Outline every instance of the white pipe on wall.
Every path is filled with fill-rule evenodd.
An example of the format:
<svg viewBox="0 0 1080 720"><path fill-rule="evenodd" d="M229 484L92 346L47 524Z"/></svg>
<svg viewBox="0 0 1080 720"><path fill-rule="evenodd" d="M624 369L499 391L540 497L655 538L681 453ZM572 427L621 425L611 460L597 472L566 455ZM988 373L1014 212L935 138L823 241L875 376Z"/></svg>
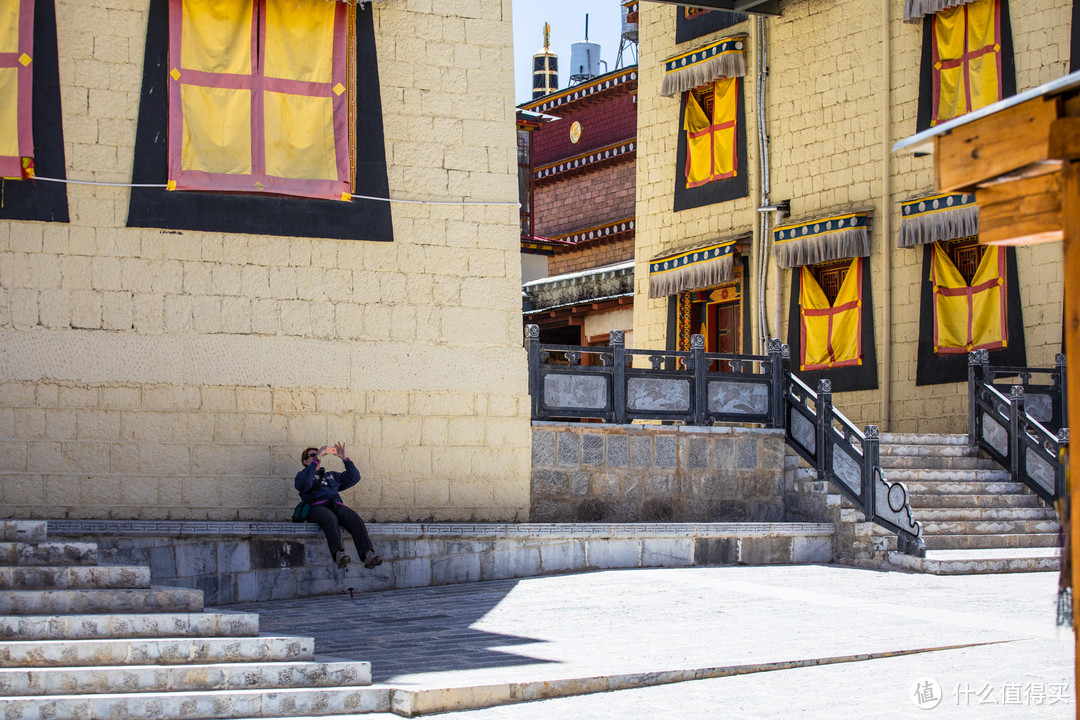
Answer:
<svg viewBox="0 0 1080 720"><path fill-rule="evenodd" d="M881 424L881 431L889 431L891 422L892 338L892 295L891 258L893 243L891 224L892 199L891 162L892 129L891 124L891 33L890 0L882 0L882 155L882 184L880 221L882 244L882 296L881 325L882 329Z"/></svg>

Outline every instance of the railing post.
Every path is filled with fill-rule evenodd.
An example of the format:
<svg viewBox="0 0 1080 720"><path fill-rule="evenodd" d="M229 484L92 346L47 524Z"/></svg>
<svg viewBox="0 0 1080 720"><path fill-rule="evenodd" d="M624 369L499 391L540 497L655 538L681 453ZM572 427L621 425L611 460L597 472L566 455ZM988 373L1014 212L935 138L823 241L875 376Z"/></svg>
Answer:
<svg viewBox="0 0 1080 720"><path fill-rule="evenodd" d="M691 338L691 347L693 371L694 425L701 426L706 425L707 407L704 354L705 350L705 337L700 334L693 334Z"/></svg>
<svg viewBox="0 0 1080 720"><path fill-rule="evenodd" d="M1021 435L1022 430L1020 419L1025 413L1025 402L1024 387L1020 385L1012 385L1010 395L1009 424L1009 445L1010 463L1013 482L1022 482L1022 470L1021 455L1024 450Z"/></svg>
<svg viewBox="0 0 1080 720"><path fill-rule="evenodd" d="M827 429L832 423L831 379L820 379L817 387L816 414L816 441L819 478L827 478Z"/></svg>
<svg viewBox="0 0 1080 720"><path fill-rule="evenodd" d="M787 346L783 344L779 338L770 338L767 343L767 352L770 359L771 383L771 400L772 428L780 428L785 426L784 410L785 406L784 371L783 363L785 355L790 354Z"/></svg>
<svg viewBox="0 0 1080 720"><path fill-rule="evenodd" d="M528 353L528 388L531 399L531 410L532 420L539 420L540 398L541 390L539 376L540 355L539 350L539 326L534 324L527 324L525 328L525 340Z"/></svg>
<svg viewBox="0 0 1080 720"><path fill-rule="evenodd" d="M1070 428L1066 427L1060 430L1058 434L1059 460L1055 467L1055 499L1060 499L1065 497L1066 493L1066 465L1061 450L1067 447L1069 443Z"/></svg>
<svg viewBox="0 0 1080 720"><path fill-rule="evenodd" d="M1059 407L1062 427L1069 426L1067 395L1067 359L1065 353L1059 353L1055 355L1055 363L1057 371L1057 382L1059 394Z"/></svg>
<svg viewBox="0 0 1080 720"><path fill-rule="evenodd" d="M969 447L973 448L977 446L978 430L977 421L979 412L978 401L978 383L987 376L988 353L985 349L971 351L968 357L969 361L968 370L968 392L969 406L968 441Z"/></svg>
<svg viewBox="0 0 1080 720"><path fill-rule="evenodd" d="M864 513L868 521L872 521L876 514L876 488L874 468L880 464L880 433L878 425L868 425L864 427L863 456L862 497L864 504Z"/></svg>
<svg viewBox="0 0 1080 720"><path fill-rule="evenodd" d="M612 373L612 400L615 424L626 424L626 368L624 340L624 331L620 329L609 331L609 345L612 349L613 368Z"/></svg>

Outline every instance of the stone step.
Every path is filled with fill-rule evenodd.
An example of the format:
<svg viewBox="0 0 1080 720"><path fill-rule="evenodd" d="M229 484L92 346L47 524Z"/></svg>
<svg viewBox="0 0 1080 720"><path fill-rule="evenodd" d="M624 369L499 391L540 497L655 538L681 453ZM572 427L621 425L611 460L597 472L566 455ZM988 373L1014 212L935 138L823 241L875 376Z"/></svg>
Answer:
<svg viewBox="0 0 1080 720"><path fill-rule="evenodd" d="M998 495L930 492L915 492L909 487L909 501L913 508L946 508L1029 509L1044 508L1049 510L1035 494L1031 493Z"/></svg>
<svg viewBox="0 0 1080 720"><path fill-rule="evenodd" d="M93 589L150 588L150 568L145 566L109 566L0 566L0 589Z"/></svg>
<svg viewBox="0 0 1080 720"><path fill-rule="evenodd" d="M200 590L166 587L157 587L148 589L126 589L90 590L85 589L37 590L0 590L0 615L35 615L80 613L202 612L203 608L203 594Z"/></svg>
<svg viewBox="0 0 1080 720"><path fill-rule="evenodd" d="M97 561L97 547L95 543L85 543L56 541L58 542L0 542L0 565L95 565Z"/></svg>
<svg viewBox="0 0 1080 720"><path fill-rule="evenodd" d="M1060 550L1056 548L1025 548L1021 549L943 550L929 550L925 558L918 558L895 552L888 553L888 562L895 566L919 572L941 575L950 575L1055 571L1060 571Z"/></svg>
<svg viewBox="0 0 1080 720"><path fill-rule="evenodd" d="M907 489L910 497L926 494L941 495L985 495L989 494L1012 495L1021 495L1030 493L1023 484L1010 482L974 482L907 479L902 479L891 476L886 477L891 482L901 481Z"/></svg>
<svg viewBox="0 0 1080 720"><path fill-rule="evenodd" d="M0 696L93 695L111 693L122 690L126 693L168 693L242 689L309 688L336 688L371 685L370 662L278 662L274 663L224 663L163 666L153 665L131 665L100 667L9 669L0 669Z"/></svg>
<svg viewBox="0 0 1080 720"><path fill-rule="evenodd" d="M259 631L258 615L254 613L199 612L189 613L92 614L58 615L0 615L0 640L53 640L147 638L241 637L257 636Z"/></svg>
<svg viewBox="0 0 1080 720"><path fill-rule="evenodd" d="M1057 547L1059 538L1057 533L1030 534L1004 534L966 535L932 534L924 531L923 536L927 550L991 549L1020 548L1044 548Z"/></svg>
<svg viewBox="0 0 1080 720"><path fill-rule="evenodd" d="M1057 526L1057 515L1054 510L1044 507L1023 508L1015 507L989 508L947 507L929 508L917 505L912 500L912 508L918 520L925 524L929 522L942 523L961 521L988 522L1005 521L1029 521L1050 522Z"/></svg>
<svg viewBox="0 0 1080 720"><path fill-rule="evenodd" d="M987 458L959 456L953 457L902 455L884 455L880 455L880 466L887 471L895 469L934 470L1003 470L996 462Z"/></svg>
<svg viewBox="0 0 1080 720"><path fill-rule="evenodd" d="M880 445L927 445L966 446L968 442L968 434L929 434L907 433L880 433Z"/></svg>
<svg viewBox="0 0 1080 720"><path fill-rule="evenodd" d="M150 638L110 639L100 640L0 641L0 667L77 667L134 664L177 665L193 663L254 662L295 662L314 660L314 638L275 636L252 637Z"/></svg>
<svg viewBox="0 0 1080 720"><path fill-rule="evenodd" d="M998 468L990 469L961 470L941 469L911 469L895 468L885 473L887 479L891 481L955 482L984 483L992 483L1011 482L1011 473L1007 470Z"/></svg>
<svg viewBox="0 0 1080 720"><path fill-rule="evenodd" d="M945 521L924 519L921 515L916 512L915 516L923 526L924 533L928 535L1013 535L1055 533L1059 532L1059 525L1056 519L1044 520L957 520Z"/></svg>
<svg viewBox="0 0 1080 720"><path fill-rule="evenodd" d="M47 535L47 521L19 520L0 520L0 541L15 542L33 542L46 540Z"/></svg>
<svg viewBox="0 0 1080 720"><path fill-rule="evenodd" d="M390 687L364 687L255 690L245 689L165 693L109 693L93 695L73 695L33 696L0 698L0 718L47 718L51 720L84 720L88 718L153 718L157 720L230 720L236 718L290 717L316 717L326 715L390 712Z"/></svg>
<svg viewBox="0 0 1080 720"><path fill-rule="evenodd" d="M977 449L970 448L966 443L961 445L894 444L881 442L879 446L879 454L882 458L889 457L960 458L973 458L988 459L981 455Z"/></svg>

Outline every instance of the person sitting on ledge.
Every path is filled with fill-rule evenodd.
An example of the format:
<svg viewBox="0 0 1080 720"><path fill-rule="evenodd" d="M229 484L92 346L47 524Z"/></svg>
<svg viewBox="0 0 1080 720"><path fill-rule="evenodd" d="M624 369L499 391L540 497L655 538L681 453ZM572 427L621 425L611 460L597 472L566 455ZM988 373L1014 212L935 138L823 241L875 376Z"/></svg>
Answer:
<svg viewBox="0 0 1080 720"><path fill-rule="evenodd" d="M372 569L382 564L382 558L375 553L364 522L358 514L344 504L339 492L355 486L361 479L359 472L347 455L344 444L339 443L334 446L310 447L303 451L301 458L304 469L295 476L294 485L301 499L311 504L308 521L319 525L325 536L333 559L339 568L345 569L352 560L344 548L341 536L341 526L345 528L353 538L359 556L365 568ZM327 471L320 466L324 455L337 455L344 462L345 472Z"/></svg>

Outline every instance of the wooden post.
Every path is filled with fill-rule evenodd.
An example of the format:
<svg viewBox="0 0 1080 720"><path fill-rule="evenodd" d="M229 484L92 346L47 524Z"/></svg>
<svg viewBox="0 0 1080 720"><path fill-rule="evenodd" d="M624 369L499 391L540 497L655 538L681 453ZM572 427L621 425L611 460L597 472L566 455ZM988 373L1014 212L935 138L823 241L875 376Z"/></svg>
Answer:
<svg viewBox="0 0 1080 720"><path fill-rule="evenodd" d="M1080 362L1080 162L1064 162L1063 173L1063 206L1064 223L1063 252L1066 361L1073 367L1074 379L1079 374L1076 369ZM1071 562L1073 577L1073 612L1074 634L1078 659L1080 659L1080 635L1076 634L1077 621L1080 616L1080 593L1077 586L1078 569L1080 565L1080 493L1075 485L1080 476L1080 454L1070 448L1069 457L1069 475L1071 484L1070 529ZM1068 428L1080 427L1080 382L1068 382ZM1074 693L1080 696L1080 663L1076 663L1074 669ZM1080 719L1080 702L1078 702L1077 715Z"/></svg>

